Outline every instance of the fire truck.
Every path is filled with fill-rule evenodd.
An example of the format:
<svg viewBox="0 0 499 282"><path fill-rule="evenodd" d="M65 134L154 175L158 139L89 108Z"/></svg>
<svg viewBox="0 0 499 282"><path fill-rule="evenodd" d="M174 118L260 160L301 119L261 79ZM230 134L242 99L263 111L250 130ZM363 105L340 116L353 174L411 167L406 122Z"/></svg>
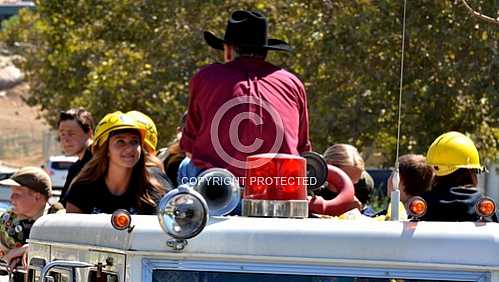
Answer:
<svg viewBox="0 0 499 282"><path fill-rule="evenodd" d="M223 169L211 169L202 174L196 184L182 185L166 194L159 203L157 215L131 215L123 209L111 214L86 215L82 214L48 215L41 218L32 227L29 243L29 281L141 281L145 282L172 281L383 281L391 280L418 281L499 281L499 224L482 221L474 222L425 222L416 220L425 211L425 203L416 198L407 209L414 216L412 221L382 221L360 216L351 221L340 217L310 218L306 203L306 188L295 182L288 186L282 183L276 186L266 182L260 183L247 179L243 190L235 177ZM247 174L259 177L278 176L287 178L304 176L324 179L324 167L320 159L278 155L270 157L268 162ZM241 216L228 215L237 205L242 194ZM476 209L486 217L488 204ZM326 179L338 176L326 169Z"/></svg>

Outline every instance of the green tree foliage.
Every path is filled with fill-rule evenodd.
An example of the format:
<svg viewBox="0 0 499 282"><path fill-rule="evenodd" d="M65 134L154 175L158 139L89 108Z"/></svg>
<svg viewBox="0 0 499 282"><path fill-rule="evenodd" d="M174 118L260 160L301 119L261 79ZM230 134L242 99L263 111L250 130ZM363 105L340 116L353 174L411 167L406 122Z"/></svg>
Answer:
<svg viewBox="0 0 499 282"><path fill-rule="evenodd" d="M165 144L172 135L188 100L188 81L195 71L205 64L222 60L221 53L209 48L202 39L202 30L212 30L221 37L231 11L241 8L262 10L270 19L270 36L287 40L295 49L294 54L271 53L269 60L294 72L304 81L308 92L312 141L317 152L336 142L351 143L362 148L367 155L382 152L381 160L388 164L393 162L395 155L398 95L399 91L403 1L382 0L334 1L286 1L222 0L203 1L123 0L80 1L74 0L38 1L36 11L23 11L18 18L5 25L0 36L7 44L18 49L25 59L19 64L25 72L32 91L27 103L41 106L46 120L53 124L59 110L75 106L87 107L98 118L111 111L136 109L149 114L159 126L161 144ZM497 26L485 24L472 17L459 1L407 0L406 39L402 116L401 153L412 152L424 153L434 139L445 131L456 130L470 134L484 156L495 158L498 150L499 134L499 37ZM471 4L493 12L494 5L476 0Z"/></svg>

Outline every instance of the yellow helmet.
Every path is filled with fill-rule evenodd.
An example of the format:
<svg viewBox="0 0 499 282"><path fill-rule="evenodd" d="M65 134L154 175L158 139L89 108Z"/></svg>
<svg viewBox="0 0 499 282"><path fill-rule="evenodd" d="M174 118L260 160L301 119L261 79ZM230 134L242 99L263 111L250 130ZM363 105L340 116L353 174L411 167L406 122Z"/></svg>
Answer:
<svg viewBox="0 0 499 282"><path fill-rule="evenodd" d="M92 149L94 150L95 147L103 145L105 141L109 139L109 134L114 131L124 129L135 129L139 131L141 136L141 144L145 143L144 142L145 134L145 130L137 121L132 115L125 114L120 111L116 111L108 114L101 119L96 128L95 131L94 141Z"/></svg>
<svg viewBox="0 0 499 282"><path fill-rule="evenodd" d="M138 123L145 131L145 136L144 145L146 150L151 154L155 154L158 141L158 134L157 129L153 120L148 116L138 111L130 111L126 113L126 114L136 119Z"/></svg>
<svg viewBox="0 0 499 282"><path fill-rule="evenodd" d="M431 144L427 153L427 163L433 167L437 176L443 176L451 174L460 168L477 169L483 169L480 163L478 151L475 146L472 140L463 134L458 132L448 132L441 135Z"/></svg>

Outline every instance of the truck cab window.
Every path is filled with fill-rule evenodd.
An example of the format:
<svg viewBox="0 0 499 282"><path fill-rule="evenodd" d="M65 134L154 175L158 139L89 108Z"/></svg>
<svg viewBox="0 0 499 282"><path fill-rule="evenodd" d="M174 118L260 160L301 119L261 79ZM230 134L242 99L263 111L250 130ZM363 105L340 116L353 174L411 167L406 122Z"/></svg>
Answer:
<svg viewBox="0 0 499 282"><path fill-rule="evenodd" d="M350 282L375 282L398 281L412 282L415 281L423 281L425 280L411 279L383 278L353 277L327 276L303 275L279 274L255 273L244 273L222 272L194 271L161 270L160 270L153 270L152 282L170 281L181 282L220 282L239 281L248 282L252 281L269 282L329 282L333 281ZM444 282L449 280L440 280Z"/></svg>

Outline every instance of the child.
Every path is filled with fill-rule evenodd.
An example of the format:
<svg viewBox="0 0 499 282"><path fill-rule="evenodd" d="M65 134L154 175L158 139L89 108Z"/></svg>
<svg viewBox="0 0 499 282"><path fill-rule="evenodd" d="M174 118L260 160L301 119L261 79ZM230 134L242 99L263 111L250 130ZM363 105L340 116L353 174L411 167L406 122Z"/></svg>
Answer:
<svg viewBox="0 0 499 282"><path fill-rule="evenodd" d="M404 206L408 199L414 196L422 196L424 192L429 191L433 178L433 169L426 163L426 159L423 155L409 154L399 156L399 169L400 181L399 185L400 195L400 201L401 201L399 209L400 219L403 220L407 218L407 215ZM389 177L387 184L387 194L390 195L393 189L392 180L392 176ZM389 209L376 214L379 215L386 215L386 221L390 218L391 211Z"/></svg>

